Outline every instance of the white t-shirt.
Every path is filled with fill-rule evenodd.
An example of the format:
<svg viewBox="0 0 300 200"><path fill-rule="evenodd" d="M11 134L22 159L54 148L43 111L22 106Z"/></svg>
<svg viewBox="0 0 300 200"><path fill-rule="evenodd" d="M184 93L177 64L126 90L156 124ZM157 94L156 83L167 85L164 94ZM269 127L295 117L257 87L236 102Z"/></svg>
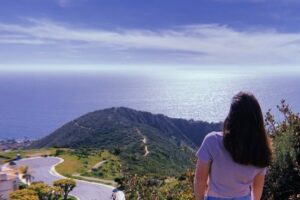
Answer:
<svg viewBox="0 0 300 200"><path fill-rule="evenodd" d="M125 195L122 191L118 191L114 194L116 194L116 200L125 200Z"/></svg>

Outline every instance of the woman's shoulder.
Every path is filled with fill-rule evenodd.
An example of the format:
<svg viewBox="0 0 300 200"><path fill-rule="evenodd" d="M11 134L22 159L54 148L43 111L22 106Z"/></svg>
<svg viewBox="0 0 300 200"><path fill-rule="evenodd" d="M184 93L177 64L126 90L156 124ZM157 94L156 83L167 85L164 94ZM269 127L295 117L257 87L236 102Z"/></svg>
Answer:
<svg viewBox="0 0 300 200"><path fill-rule="evenodd" d="M204 139L201 145L196 154L198 158L199 159L204 162L207 163L210 161L214 160L219 151L220 151L222 143L222 139L223 135L222 132L212 132L208 134L207 134Z"/></svg>
<svg viewBox="0 0 300 200"><path fill-rule="evenodd" d="M214 131L209 133L205 136L205 137L203 141L203 145L207 145L217 147L215 146L220 146L222 143L223 137L223 133L221 132Z"/></svg>
<svg viewBox="0 0 300 200"><path fill-rule="evenodd" d="M204 140L211 140L209 141L214 140L222 140L223 136L223 132L220 132L214 131L209 133L205 136Z"/></svg>

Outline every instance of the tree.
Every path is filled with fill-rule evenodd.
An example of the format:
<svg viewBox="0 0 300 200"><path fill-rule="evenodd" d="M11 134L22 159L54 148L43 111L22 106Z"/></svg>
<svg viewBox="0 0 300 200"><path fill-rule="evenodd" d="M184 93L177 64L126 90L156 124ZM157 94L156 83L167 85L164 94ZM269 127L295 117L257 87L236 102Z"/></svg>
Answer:
<svg viewBox="0 0 300 200"><path fill-rule="evenodd" d="M61 188L56 186L53 186L52 189L52 200L59 200L63 194L63 192Z"/></svg>
<svg viewBox="0 0 300 200"><path fill-rule="evenodd" d="M76 182L72 179L61 179L59 180L58 180L54 182L54 186L59 187L62 189L63 193L63 199L66 200L67 200L68 196L68 195L76 186Z"/></svg>
<svg viewBox="0 0 300 200"><path fill-rule="evenodd" d="M120 155L121 151L122 150L118 147L117 147L113 148L112 154L113 153L115 155Z"/></svg>

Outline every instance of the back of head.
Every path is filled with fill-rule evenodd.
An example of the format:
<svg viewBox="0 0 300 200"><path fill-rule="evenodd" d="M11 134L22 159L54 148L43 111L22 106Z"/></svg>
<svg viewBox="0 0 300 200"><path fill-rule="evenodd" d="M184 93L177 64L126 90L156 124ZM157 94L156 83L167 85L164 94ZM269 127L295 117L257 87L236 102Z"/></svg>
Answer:
<svg viewBox="0 0 300 200"><path fill-rule="evenodd" d="M271 149L269 140L265 130L264 125L263 115L259 104L256 98L250 93L241 92L233 97L229 113L225 120L223 129L224 137L223 142L225 147L231 155L234 161L240 164L247 165L251 165L259 167L265 167L271 164Z"/></svg>

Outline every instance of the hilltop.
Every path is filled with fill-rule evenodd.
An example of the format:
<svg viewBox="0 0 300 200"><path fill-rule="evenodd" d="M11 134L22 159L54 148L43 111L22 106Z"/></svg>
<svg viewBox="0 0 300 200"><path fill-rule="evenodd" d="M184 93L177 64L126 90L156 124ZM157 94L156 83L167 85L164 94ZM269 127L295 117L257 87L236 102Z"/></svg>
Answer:
<svg viewBox="0 0 300 200"><path fill-rule="evenodd" d="M109 150L120 157L123 164L129 170L138 173L144 173L160 175L177 175L182 172L188 167L192 165L192 160L195 149L200 146L205 135L210 132L216 130L220 130L221 123L211 123L200 121L171 118L161 114L154 114L123 107L110 108L89 113L78 118L64 125L49 135L33 143L29 148L61 147L74 148L90 148L105 149Z"/></svg>

